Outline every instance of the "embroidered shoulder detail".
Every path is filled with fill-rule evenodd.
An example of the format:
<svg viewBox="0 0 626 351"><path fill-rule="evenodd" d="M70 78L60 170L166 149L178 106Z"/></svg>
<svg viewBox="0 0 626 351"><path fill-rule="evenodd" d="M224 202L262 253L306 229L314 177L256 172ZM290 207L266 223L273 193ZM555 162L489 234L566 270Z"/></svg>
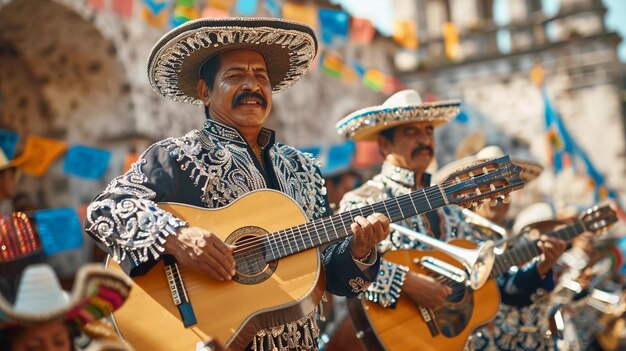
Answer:
<svg viewBox="0 0 626 351"><path fill-rule="evenodd" d="M396 305L401 293L401 290L409 270L407 266L398 265L388 261L381 260L381 266L378 277L365 293L365 298L386 308L395 308Z"/></svg>
<svg viewBox="0 0 626 351"><path fill-rule="evenodd" d="M170 138L165 140L162 145L180 165L181 170L187 173L195 186L202 189L202 196L201 200L208 208L216 208L225 206L253 190L267 188L263 176L256 168L245 144L231 143L225 143L221 140L224 136L219 137L212 134L195 130L180 138Z"/></svg>
<svg viewBox="0 0 626 351"><path fill-rule="evenodd" d="M270 154L281 189L299 204L309 219L316 219L326 215L326 206L325 199L326 191L325 182L320 173L317 164L310 154L303 153L293 147L281 144L277 144L271 150Z"/></svg>

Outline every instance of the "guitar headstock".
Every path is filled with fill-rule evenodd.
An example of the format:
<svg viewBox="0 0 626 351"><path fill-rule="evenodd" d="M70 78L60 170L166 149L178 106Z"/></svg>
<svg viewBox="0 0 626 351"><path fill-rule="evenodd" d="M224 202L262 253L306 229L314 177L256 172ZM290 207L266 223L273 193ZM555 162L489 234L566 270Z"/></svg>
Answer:
<svg viewBox="0 0 626 351"><path fill-rule="evenodd" d="M510 161L510 157L507 155L496 159L476 164L462 170L456 171L448 176L440 185L445 194L448 204L455 204L466 208L477 207L487 199L496 200L500 197L504 202L508 202L508 194L513 191L521 188L525 185L520 176L522 167L515 164Z"/></svg>
<svg viewBox="0 0 626 351"><path fill-rule="evenodd" d="M606 230L611 226L619 220L615 211L609 204L606 204L601 206L595 206L589 209L580 215L580 219L584 227L590 232L597 234L602 232Z"/></svg>

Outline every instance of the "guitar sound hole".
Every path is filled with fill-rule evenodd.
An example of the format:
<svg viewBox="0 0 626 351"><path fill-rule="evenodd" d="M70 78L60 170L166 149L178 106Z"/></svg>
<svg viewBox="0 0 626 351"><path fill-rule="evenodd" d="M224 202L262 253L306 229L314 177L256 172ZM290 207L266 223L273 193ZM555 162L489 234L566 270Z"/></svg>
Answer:
<svg viewBox="0 0 626 351"><path fill-rule="evenodd" d="M254 226L246 226L238 229L234 232L226 239L226 243L238 246L234 253L236 273L233 280L243 284L255 284L263 281L269 278L277 268L278 261L273 261L266 263L266 253L265 241L262 236L268 233L264 229Z"/></svg>

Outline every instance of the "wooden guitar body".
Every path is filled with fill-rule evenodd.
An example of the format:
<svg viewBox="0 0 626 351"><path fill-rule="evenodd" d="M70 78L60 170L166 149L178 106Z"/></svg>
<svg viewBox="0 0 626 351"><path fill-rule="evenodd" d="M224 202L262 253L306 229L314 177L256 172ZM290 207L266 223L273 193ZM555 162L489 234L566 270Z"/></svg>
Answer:
<svg viewBox="0 0 626 351"><path fill-rule="evenodd" d="M223 343L232 350L243 350L259 330L292 322L314 311L325 289L325 281L317 249L310 249L269 264L259 274L245 276L239 272L239 260L236 265L237 275L244 283L236 281L220 282L213 280L203 273L179 268L188 299L194 311L197 323L185 329L179 311L173 300L172 295L164 270L164 262L160 262L145 275L133 278L135 285L125 306L114 314L115 324L122 338L138 350L172 350L191 351L196 349L196 344L207 340L211 337ZM306 216L292 199L281 193L271 190L263 190L250 193L221 209L213 210L178 204L159 204L160 207L187 221L189 225L203 228L217 235L225 242L230 243L308 222ZM122 270L113 260L108 260L109 269Z"/></svg>
<svg viewBox="0 0 626 351"><path fill-rule="evenodd" d="M448 282L443 282L452 287L453 292L446 303L440 308L432 311L434 324L440 334L433 336L418 307L408 296L403 293L394 309L385 308L376 303L365 299L353 299L349 301L351 316L369 350L422 350L427 351L444 350L448 351L462 350L474 329L491 321L496 315L500 302L499 291L494 279L489 279L480 289L474 290L458 283L453 286ZM427 250L397 250L386 252L384 259L391 262L409 267L410 271L429 275L433 273L420 265L419 260L427 256L435 258L463 269L460 263L441 251ZM450 244L471 249L477 247L474 243L464 240L451 240Z"/></svg>

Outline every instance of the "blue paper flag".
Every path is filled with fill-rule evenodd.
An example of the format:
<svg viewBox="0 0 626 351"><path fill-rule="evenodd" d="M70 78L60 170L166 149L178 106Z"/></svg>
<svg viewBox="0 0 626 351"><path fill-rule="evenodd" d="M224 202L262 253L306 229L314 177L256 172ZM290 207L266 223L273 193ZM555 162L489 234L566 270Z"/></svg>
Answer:
<svg viewBox="0 0 626 351"><path fill-rule="evenodd" d="M265 7L268 11L272 17L281 17L281 9L275 0L264 0Z"/></svg>
<svg viewBox="0 0 626 351"><path fill-rule="evenodd" d="M335 41L340 42L347 40L349 24L349 16L347 12L333 9L322 8L319 11L320 26L322 30L322 41L328 45L332 45Z"/></svg>
<svg viewBox="0 0 626 351"><path fill-rule="evenodd" d="M102 177L108 166L111 154L109 151L101 149L79 145L75 145L69 149L66 155L64 163L64 168L65 173L72 175L89 179L99 179Z"/></svg>
<svg viewBox="0 0 626 351"><path fill-rule="evenodd" d="M332 176L341 172L349 169L351 164L352 158L354 154L356 148L355 143L351 141L348 141L342 144L331 146L329 150L327 155L325 164L322 169L322 174L326 177Z"/></svg>
<svg viewBox="0 0 626 351"><path fill-rule="evenodd" d="M257 0L237 0L234 11L239 14L246 16L250 16L254 14L256 12L257 8Z"/></svg>
<svg viewBox="0 0 626 351"><path fill-rule="evenodd" d="M18 133L8 130L0 129L0 146L5 154L8 160L13 159L13 156L16 144L17 144L19 136Z"/></svg>
<svg viewBox="0 0 626 351"><path fill-rule="evenodd" d="M146 6L150 8L152 12L152 14L159 14L168 4L168 0L144 0Z"/></svg>
<svg viewBox="0 0 626 351"><path fill-rule="evenodd" d="M37 228L44 251L48 256L59 252L80 248L83 242L83 236L80 222L76 212L71 208L62 208L58 209L40 210L35 212L35 219Z"/></svg>
<svg viewBox="0 0 626 351"><path fill-rule="evenodd" d="M469 115L463 110L461 110L459 114L456 116L455 121L459 122L459 123L463 124L467 123L469 119Z"/></svg>

